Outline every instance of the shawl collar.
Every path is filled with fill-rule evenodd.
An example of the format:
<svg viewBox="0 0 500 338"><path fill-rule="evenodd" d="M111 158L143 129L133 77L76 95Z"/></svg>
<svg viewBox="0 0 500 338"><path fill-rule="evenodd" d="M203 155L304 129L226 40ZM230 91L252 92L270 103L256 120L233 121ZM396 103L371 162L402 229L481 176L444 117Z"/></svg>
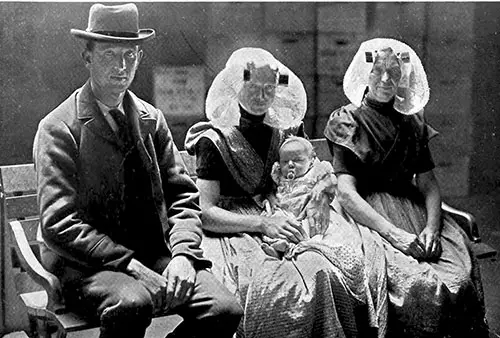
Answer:
<svg viewBox="0 0 500 338"><path fill-rule="evenodd" d="M270 178L269 174L273 163L277 160L277 151L279 146L283 140L284 134L279 130L274 127L266 162L265 164L259 156L237 128L233 127L220 127L216 126L211 122L199 122L191 127L188 132L186 137L185 148L191 155L195 154L196 143L203 137L210 139L217 148L223 160L234 179L242 189L252 196L261 188L263 187Z"/></svg>

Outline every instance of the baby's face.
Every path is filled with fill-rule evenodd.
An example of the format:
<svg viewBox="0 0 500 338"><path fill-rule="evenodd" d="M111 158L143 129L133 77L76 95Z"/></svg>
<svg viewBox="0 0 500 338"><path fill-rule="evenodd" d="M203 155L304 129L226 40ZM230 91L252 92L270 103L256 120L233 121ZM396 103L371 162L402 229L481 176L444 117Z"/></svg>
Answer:
<svg viewBox="0 0 500 338"><path fill-rule="evenodd" d="M281 175L286 178L291 179L297 178L302 176L309 170L312 159L312 154L308 153L308 152L304 145L299 142L294 142L290 142L281 147L279 155L280 155L280 167Z"/></svg>

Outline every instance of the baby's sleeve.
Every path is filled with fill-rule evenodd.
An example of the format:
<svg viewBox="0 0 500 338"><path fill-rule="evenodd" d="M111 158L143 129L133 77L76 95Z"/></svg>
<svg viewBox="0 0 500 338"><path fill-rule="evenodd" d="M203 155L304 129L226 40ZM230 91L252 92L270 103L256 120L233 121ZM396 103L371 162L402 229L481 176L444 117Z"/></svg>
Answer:
<svg viewBox="0 0 500 338"><path fill-rule="evenodd" d="M323 185L324 191L330 195L334 195L337 184L337 179L334 173L333 167L331 163L327 161L322 161L318 163L316 179L316 185Z"/></svg>

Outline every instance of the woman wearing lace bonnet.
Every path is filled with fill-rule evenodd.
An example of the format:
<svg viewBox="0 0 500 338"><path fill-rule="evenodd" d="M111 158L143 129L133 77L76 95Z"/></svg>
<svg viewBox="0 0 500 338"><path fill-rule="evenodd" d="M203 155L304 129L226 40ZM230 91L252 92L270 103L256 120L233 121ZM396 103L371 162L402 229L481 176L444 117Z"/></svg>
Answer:
<svg viewBox="0 0 500 338"><path fill-rule="evenodd" d="M392 319L389 319L389 333L399 337L457 336L478 337L487 335L481 285L476 263L469 251L467 237L453 219L441 211L441 197L437 181L433 173L434 164L427 142L438 133L425 122L423 110L429 99L429 91L426 74L419 58L411 47L397 40L377 38L362 43L344 77L344 91L351 104L341 107L332 113L324 131L334 155L333 166L338 179L338 194L340 205L359 227L365 250L367 271L383 271L384 276L368 276L378 284L387 279Z"/></svg>
<svg viewBox="0 0 500 338"><path fill-rule="evenodd" d="M348 288L350 275L343 275L342 268L316 252L305 251L292 260L270 258L261 248L262 236L285 239L295 243L304 240L306 235L299 222L290 216L262 216L262 200L273 188L271 173L273 163L277 161L279 146L289 134L302 134L302 120L307 109L305 88L297 76L268 52L258 48L242 48L232 54L225 67L215 78L209 90L206 101L206 114L209 121L195 124L187 133L185 144L187 151L196 155L197 170L204 235L202 246L206 255L214 264L213 273L232 291L239 296L246 313L239 330L240 336L265 337L324 337L341 336L354 337L359 331L355 318L355 308L363 305Z"/></svg>

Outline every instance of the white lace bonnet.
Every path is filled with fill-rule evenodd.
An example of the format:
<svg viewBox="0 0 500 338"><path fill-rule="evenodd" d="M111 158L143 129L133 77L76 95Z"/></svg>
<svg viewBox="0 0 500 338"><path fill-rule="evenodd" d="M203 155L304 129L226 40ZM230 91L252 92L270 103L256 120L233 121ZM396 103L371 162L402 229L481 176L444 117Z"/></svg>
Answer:
<svg viewBox="0 0 500 338"><path fill-rule="evenodd" d="M383 38L375 38L362 43L346 72L344 76L343 85L345 95L353 105L360 106L368 81L370 72L371 72L377 51L390 47L397 56L401 64L402 74L394 104L394 108L399 112L406 115L410 115L420 112L425 106L429 99L429 89L426 74L421 61L412 48L402 42L393 39Z"/></svg>
<svg viewBox="0 0 500 338"><path fill-rule="evenodd" d="M273 69L278 69L278 76L288 76L288 83L277 85L274 101L265 117L264 122L271 126L283 129L298 126L304 117L307 109L307 99L304 87L300 79L290 70L280 62L274 58L272 54L265 50L258 48L242 48L235 51L228 60L225 67L215 78L208 92L206 100L206 114L209 120L219 126L234 126L239 124L240 114L238 102L238 93L242 89L244 81L244 70L247 69L249 63L254 63L256 67L268 65Z"/></svg>

